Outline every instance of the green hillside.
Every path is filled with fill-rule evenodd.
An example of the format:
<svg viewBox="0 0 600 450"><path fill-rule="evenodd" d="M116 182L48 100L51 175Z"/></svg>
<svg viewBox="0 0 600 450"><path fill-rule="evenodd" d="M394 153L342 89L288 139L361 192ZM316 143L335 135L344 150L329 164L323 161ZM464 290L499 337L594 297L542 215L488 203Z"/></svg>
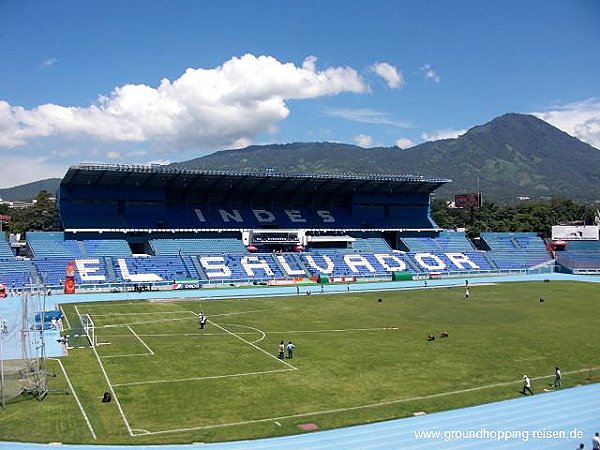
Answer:
<svg viewBox="0 0 600 450"><path fill-rule="evenodd" d="M19 201L30 202L39 192L44 190L50 193L51 196L56 196L61 180L58 178L51 178L9 188L0 189L0 198L6 201Z"/></svg>
<svg viewBox="0 0 600 450"><path fill-rule="evenodd" d="M550 197L561 197L586 202L600 200L597 188L600 183L600 150L588 145L533 116L518 114L506 114L483 125L474 127L458 138L424 143L405 150L395 147L366 149L352 145L333 143L297 143L278 145L253 146L237 150L228 150L173 165L187 168L250 171L263 171L271 167L277 172L302 173L329 173L333 174L352 173L409 174L450 178L454 182L437 191L440 197L449 197L455 193L471 192L477 190L478 182L485 199L497 201L513 201L520 197L528 197L535 200Z"/></svg>
<svg viewBox="0 0 600 450"><path fill-rule="evenodd" d="M528 197L533 200L560 197L586 203L600 201L600 150L588 145L533 116L510 113L497 118L483 125L474 127L458 138L427 142L408 149L393 147L364 148L353 145L325 142L279 144L247 147L243 149L225 150L187 161L175 163L171 167L259 172L271 169L279 173L356 174L409 174L447 178L454 181L437 191L438 198L449 198L456 193L474 192L479 187L486 201L513 202L520 197ZM30 201L41 189L56 194L60 179L48 179L8 189L0 189L0 197L6 200Z"/></svg>

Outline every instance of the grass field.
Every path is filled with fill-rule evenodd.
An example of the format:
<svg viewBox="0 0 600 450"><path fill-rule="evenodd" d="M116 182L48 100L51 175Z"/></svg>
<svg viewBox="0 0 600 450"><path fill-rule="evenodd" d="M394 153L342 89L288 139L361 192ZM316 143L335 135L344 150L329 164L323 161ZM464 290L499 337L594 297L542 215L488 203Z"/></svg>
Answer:
<svg viewBox="0 0 600 450"><path fill-rule="evenodd" d="M299 433L299 424L314 423L325 429L407 416L420 411L431 412L520 396L520 379L525 372L531 377L534 393L549 388L556 364L564 371L563 388L596 381L600 375L600 341L597 337L600 290L595 284L568 282L532 282L470 287L471 298L465 299L463 287L234 300L98 302L64 306L69 325L77 322L77 311L92 316L100 345L94 349L73 349L66 357L48 362L56 377L50 379L50 389L74 389L75 395L51 394L41 402L23 397L0 411L0 440L44 442L134 444L209 442ZM277 360L277 344L282 340L295 342L294 359ZM202 309L208 316L207 328L199 330L196 314ZM104 391L113 392L113 401L105 404L100 401ZM448 331L449 337L439 338L441 331ZM437 336L435 341L426 341L429 334Z"/></svg>

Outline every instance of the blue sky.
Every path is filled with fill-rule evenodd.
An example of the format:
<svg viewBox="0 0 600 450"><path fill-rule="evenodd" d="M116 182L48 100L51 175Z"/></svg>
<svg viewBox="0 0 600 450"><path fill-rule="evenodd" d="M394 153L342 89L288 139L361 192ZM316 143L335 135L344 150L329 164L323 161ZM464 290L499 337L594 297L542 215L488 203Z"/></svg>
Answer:
<svg viewBox="0 0 600 450"><path fill-rule="evenodd" d="M507 112L532 113L600 149L600 2L595 0L413 1L248 1L152 1L18 1L0 0L0 155L3 167L0 188L45 178L63 176L70 164L85 162L140 164L182 161L224 149L260 144L306 141L336 141L360 145L408 147L429 140L454 136Z"/></svg>

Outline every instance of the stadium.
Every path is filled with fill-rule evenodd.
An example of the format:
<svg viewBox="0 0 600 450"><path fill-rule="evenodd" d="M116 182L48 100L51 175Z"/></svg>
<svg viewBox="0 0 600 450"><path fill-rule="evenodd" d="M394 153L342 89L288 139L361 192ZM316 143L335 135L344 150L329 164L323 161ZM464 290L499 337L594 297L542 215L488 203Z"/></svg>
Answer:
<svg viewBox="0 0 600 450"><path fill-rule="evenodd" d="M0 241L0 316L7 322L2 335L2 406L5 412L19 411L0 439L15 442L134 445L206 443L252 439L246 448L265 448L266 442L254 439L301 435L311 430L352 430L351 425L389 423L390 419L450 411L513 398L523 372L532 373L538 384L560 363L572 386L597 384L600 348L590 332L599 299L600 241L598 225L555 227L551 240L532 232L484 232L473 241L463 231L438 228L431 215L431 199L437 189L452 180L413 176L280 174L185 170L159 166L78 164L71 167L62 180L58 200L62 232L28 232L24 240ZM276 346L283 341L296 343L295 356L276 358ZM458 197L465 207L478 207L478 194ZM582 329L556 342L555 328ZM524 339L523 328L537 336L515 357ZM544 381L549 398L568 397ZM488 356L505 362L502 370L485 363ZM208 314L207 330L197 328L197 318ZM50 417L75 417L68 427ZM307 440L273 445L307 447ZM414 448L447 448L433 441ZM401 445L390 437L390 449ZM344 448L364 448L362 442ZM36 431L26 432L28 420ZM380 352L382 341L391 347ZM39 426L37 416L49 423ZM108 403L97 399L108 394Z"/></svg>

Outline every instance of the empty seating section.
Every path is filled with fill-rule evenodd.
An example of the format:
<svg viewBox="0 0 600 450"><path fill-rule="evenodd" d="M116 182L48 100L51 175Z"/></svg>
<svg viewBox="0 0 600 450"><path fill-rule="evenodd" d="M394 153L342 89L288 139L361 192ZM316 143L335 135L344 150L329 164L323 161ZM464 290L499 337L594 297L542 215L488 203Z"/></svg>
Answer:
<svg viewBox="0 0 600 450"><path fill-rule="evenodd" d="M35 258L56 258L82 256L80 249L76 241L66 241L44 240L34 240L29 242L29 248Z"/></svg>
<svg viewBox="0 0 600 450"><path fill-rule="evenodd" d="M106 256L131 256L131 251L126 241L117 239L111 240L86 240L82 241L70 240L61 241L57 240L36 240L29 241L29 246L34 258L59 258L68 257L72 258L81 257Z"/></svg>
<svg viewBox="0 0 600 450"><path fill-rule="evenodd" d="M567 243L566 247L566 251L593 251L600 252L600 240L593 240L595 241L587 240L576 241L571 239L570 241L566 241Z"/></svg>
<svg viewBox="0 0 600 450"><path fill-rule="evenodd" d="M25 261L18 260L14 258L0 258L0 282L9 288L16 287L21 287L29 284L33 282L33 278L31 274L28 266Z"/></svg>
<svg viewBox="0 0 600 450"><path fill-rule="evenodd" d="M557 262L561 268L567 268L566 272L581 273L600 273L600 240L590 241L583 240L579 241L572 240L567 242L565 250L555 252Z"/></svg>
<svg viewBox="0 0 600 450"><path fill-rule="evenodd" d="M127 205L123 214L122 227L155 229L159 228L174 229L234 229L276 227L281 229L288 228L316 228L329 227L362 228L360 223L346 208L318 209L287 207L260 207L234 206L223 208L202 205L192 206L184 209L179 206L165 206L155 205L150 207L141 205ZM374 225L385 225L382 223ZM430 223L426 226L431 227Z"/></svg>
<svg viewBox="0 0 600 450"><path fill-rule="evenodd" d="M407 237L400 238L411 252L437 252L441 250L440 246L439 246L434 238L426 237L421 238Z"/></svg>
<svg viewBox="0 0 600 450"><path fill-rule="evenodd" d="M88 240L82 241L85 255L90 256L131 256L132 254L128 244L125 240L113 239L109 240Z"/></svg>
<svg viewBox="0 0 600 450"><path fill-rule="evenodd" d="M544 255L531 255L524 252L518 253L517 252L509 253L494 252L491 256L498 269L503 270L519 270L531 268L552 261L551 257L548 254Z"/></svg>
<svg viewBox="0 0 600 450"><path fill-rule="evenodd" d="M198 273L190 273L179 256L154 256L152 257L133 257L113 258L113 267L118 281L128 282L137 281L169 281L193 278L198 279ZM149 276L144 279L145 274L155 275Z"/></svg>
<svg viewBox="0 0 600 450"><path fill-rule="evenodd" d="M54 286L63 285L65 278L67 265L75 260L73 258L57 257L31 260L36 270L42 284L50 286ZM115 280L110 280L106 272L105 262L103 258L94 258L90 259L78 258L76 261L75 279L76 285L89 284L100 284Z"/></svg>
<svg viewBox="0 0 600 450"><path fill-rule="evenodd" d="M491 232L482 232L481 237L492 251L507 251L509 252L517 250L516 242L512 238L511 233Z"/></svg>
<svg viewBox="0 0 600 450"><path fill-rule="evenodd" d="M149 242L156 255L189 255L213 253L244 254L248 252L242 242L237 239L223 239L219 238L217 239L155 239Z"/></svg>
<svg viewBox="0 0 600 450"><path fill-rule="evenodd" d="M8 242L1 240L0 241L0 259L13 258L14 256Z"/></svg>
<svg viewBox="0 0 600 450"><path fill-rule="evenodd" d="M353 215L351 209L342 207L329 208L285 207L259 207L235 206L224 208L202 205L189 207L185 209L180 206L172 206L151 202L147 204L126 203L121 211L116 203L106 204L98 204L91 208L80 205L64 204L61 214L66 229L86 228L179 229L234 229L276 227L281 229L314 228L342 228L353 229L376 228L431 228L435 226L427 215L427 206L414 207L406 206L391 209L389 215L371 216Z"/></svg>
<svg viewBox="0 0 600 450"><path fill-rule="evenodd" d="M317 254L312 254L304 256L304 263L311 276L316 276L323 274L334 277L359 276L373 277L390 275L391 271L377 262L373 254L361 253L343 253L332 251L326 252L322 251Z"/></svg>
<svg viewBox="0 0 600 450"><path fill-rule="evenodd" d="M177 239L156 239L149 241L150 245L155 255L178 255L181 249Z"/></svg>
<svg viewBox="0 0 600 450"><path fill-rule="evenodd" d="M514 232L512 237L515 242L517 247L523 250L543 252L546 252L546 244L537 234L533 233L518 233Z"/></svg>
<svg viewBox="0 0 600 450"><path fill-rule="evenodd" d="M199 256L197 257L206 275L206 279L210 280L249 281L247 280L260 281L274 279L281 279L286 277L281 269L280 263L275 260L275 255L271 254L235 255L224 255Z"/></svg>
<svg viewBox="0 0 600 450"><path fill-rule="evenodd" d="M442 232L436 237L401 237L401 239L410 251L443 252L471 252L476 249L464 233L456 232Z"/></svg>
<svg viewBox="0 0 600 450"><path fill-rule="evenodd" d="M122 239L66 241L61 233L50 235L44 240L40 234L33 233L29 246L32 257L30 261L15 258L7 242L0 242L0 282L9 286L23 287L31 283L57 286L64 282L66 265L71 261L76 265L75 280L78 286L108 283L176 281L186 279L199 279L202 284L213 282L253 282L318 276L370 278L389 277L391 272L404 271L426 275L433 272L466 274L489 271L529 269L540 266L552 266L553 260L546 250L544 241L533 233L482 233L483 244L492 250L476 250L467 237L460 232L442 232L436 237L401 237L409 252L393 250L382 237L355 238L348 248L320 248L298 253L249 253L240 239L231 238L155 239L149 241L153 256L133 256L128 242ZM557 263L574 271L589 272L600 271L600 241L577 242L567 244L567 250L556 252Z"/></svg>
<svg viewBox="0 0 600 450"><path fill-rule="evenodd" d="M437 243L443 251L460 251L464 252L471 251L475 250L475 249L472 243L464 233L458 232L441 232L436 239Z"/></svg>
<svg viewBox="0 0 600 450"><path fill-rule="evenodd" d="M456 252L423 251L419 252L409 252L407 255L417 263L413 265L417 273L441 272L462 272L466 271L471 272L486 271L490 271L495 269L488 261L482 252L473 251L467 252ZM465 262L460 254L466 257ZM458 258L453 255L459 255Z"/></svg>
<svg viewBox="0 0 600 450"><path fill-rule="evenodd" d="M562 251L560 252L556 252L556 259L559 265L563 266L575 273L580 272L593 272L595 273L600 272L600 252L582 251Z"/></svg>
<svg viewBox="0 0 600 450"><path fill-rule="evenodd" d="M354 251L370 253L390 252L392 249L383 238L366 238L360 239L360 238L353 241L352 248Z"/></svg>
<svg viewBox="0 0 600 450"><path fill-rule="evenodd" d="M520 270L529 268L551 262L552 258L546 249L544 241L534 233L487 232L480 234L485 243L491 250L490 255L497 267L501 270Z"/></svg>

